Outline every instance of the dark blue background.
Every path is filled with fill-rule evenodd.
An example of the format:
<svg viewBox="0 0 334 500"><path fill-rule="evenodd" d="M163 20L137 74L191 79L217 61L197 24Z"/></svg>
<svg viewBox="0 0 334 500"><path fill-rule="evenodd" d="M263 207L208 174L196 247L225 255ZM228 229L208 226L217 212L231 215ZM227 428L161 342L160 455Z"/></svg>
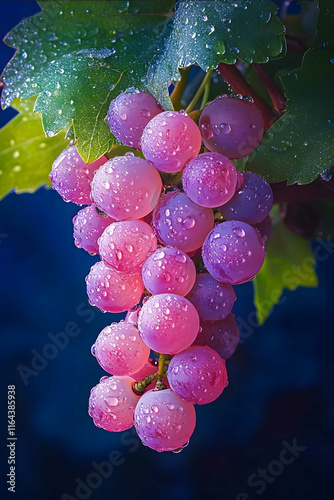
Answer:
<svg viewBox="0 0 334 500"><path fill-rule="evenodd" d="M84 279L95 259L73 245L71 220L78 209L74 205L64 203L55 192L41 189L35 194L9 195L0 203L1 321L2 412L1 439L4 447L6 434L6 392L8 384L15 384L17 395L17 498L33 500L60 499L65 492L74 498L111 499L198 499L247 500L238 493L245 492L253 499L289 500L331 498L334 485L330 475L333 464L333 312L333 256L318 264L319 288L284 292L285 302L276 308L264 327L258 328L239 346L236 354L228 363L230 385L219 400L207 406L197 408L198 424L189 446L179 454L159 454L141 445L133 433L111 434L95 427L87 413L87 403L90 389L104 373L90 353L90 347L99 332L107 323L118 320L121 316L104 315L87 304ZM306 449L260 494L246 482L250 476L279 458L285 440L290 444L294 439ZM1 1L1 37L23 18L39 10L35 2ZM246 320L252 309L252 285L237 287L238 300L234 313ZM48 350L47 344L54 344L49 336L75 327L77 335L69 339L67 347ZM113 449L121 453L113 455L116 465L108 478L98 479L93 463L108 460ZM41 364L24 382L19 373L23 365L31 369L34 355L47 352L50 358L44 368ZM6 498L5 474L9 471L4 449L1 480L2 498ZM14 51L1 43L0 66L5 65ZM78 480L95 486L76 497ZM0 114L2 125L11 115L11 110Z"/></svg>

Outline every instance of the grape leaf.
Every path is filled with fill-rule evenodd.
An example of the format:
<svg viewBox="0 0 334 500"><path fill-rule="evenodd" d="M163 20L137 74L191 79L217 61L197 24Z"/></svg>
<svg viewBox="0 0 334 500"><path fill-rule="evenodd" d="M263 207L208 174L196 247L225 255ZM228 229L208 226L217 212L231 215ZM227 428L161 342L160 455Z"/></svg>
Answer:
<svg viewBox="0 0 334 500"><path fill-rule="evenodd" d="M114 141L108 126L104 120L111 100L130 86L145 88L143 81L152 58L158 53L163 43L165 30L172 14L171 9L174 4L174 0L124 1L93 2L87 1L40 1L43 11L25 20L7 35L6 42L19 49L8 65L3 76L4 85L3 104L8 106L14 97L24 98L38 94L35 110L43 113L43 126L48 136L54 136L69 123L73 121L74 132L78 139L77 146L82 157L89 163L110 149Z"/></svg>
<svg viewBox="0 0 334 500"><path fill-rule="evenodd" d="M149 91L168 109L172 108L166 85L175 77L179 79L178 67L194 61L206 68L215 66L221 61L233 62L237 55L244 60L265 61L281 52L284 45L283 26L275 15L276 7L270 0L263 0L258 4L249 0L216 2L211 0L204 2L179 2L175 26L172 21L174 0L87 1L67 0L63 1L41 1L42 12L24 21L7 35L5 42L19 49L5 70L3 77L4 83L3 104L8 106L14 97L25 98L39 93L35 110L43 113L43 123L46 133L50 136L56 134L69 123L73 122L78 150L85 161L92 161L109 150L115 141L104 119L111 100L130 86ZM185 24L188 13L192 23ZM166 52L166 58L159 59L162 52ZM194 29L198 34L193 38Z"/></svg>
<svg viewBox="0 0 334 500"><path fill-rule="evenodd" d="M273 2L266 0L255 2L251 0L226 0L222 1L208 0L204 1L180 2L175 15L173 28L167 40L166 47L157 64L152 65L149 77L149 87L153 93L157 93L163 87L167 92L167 83L172 80L176 81L180 79L178 68L188 66L193 63L197 63L206 71L217 67L219 61L231 64L235 63L237 58L248 63L254 62L263 63L285 51L284 27L276 15L278 8Z"/></svg>
<svg viewBox="0 0 334 500"><path fill-rule="evenodd" d="M301 68L290 72L280 78L282 82L288 101L287 111L266 133L261 143L250 157L248 169L263 175L269 182L276 182L287 180L288 184L298 183L305 184L312 182L317 176L334 165L334 148L333 144L334 130L334 96L333 92L334 70L334 55L333 51L334 43L333 27L334 17L334 2L326 0L320 0L320 12L318 24L318 33L313 49L308 50L304 56Z"/></svg>
<svg viewBox="0 0 334 500"><path fill-rule="evenodd" d="M310 244L307 240L293 233L286 228L283 222L279 222L274 228L266 248L266 255L263 266L253 281L254 287L254 300L259 324L263 324L270 313L275 304L279 303L284 289L295 290L298 286L311 287L315 287L318 285L317 276L314 270L315 261Z"/></svg>
<svg viewBox="0 0 334 500"><path fill-rule="evenodd" d="M41 186L45 184L50 186L49 175L54 160L66 146L64 139L65 133L62 133L52 138L46 138L43 129L42 124L41 115L33 111L35 98L30 98L20 102L17 98L13 101L12 106L20 112L7 124L0 131L0 163L1 167L0 184L0 200L13 189L17 192L34 192Z"/></svg>

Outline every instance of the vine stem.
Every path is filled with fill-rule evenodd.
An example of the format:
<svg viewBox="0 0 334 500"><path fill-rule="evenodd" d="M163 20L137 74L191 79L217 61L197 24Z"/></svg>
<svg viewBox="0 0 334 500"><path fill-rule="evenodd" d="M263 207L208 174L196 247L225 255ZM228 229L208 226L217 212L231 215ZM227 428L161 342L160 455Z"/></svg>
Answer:
<svg viewBox="0 0 334 500"><path fill-rule="evenodd" d="M157 376L162 377L165 373L164 374L165 368L166 355L165 354L161 354L159 355L158 366L158 371Z"/></svg>
<svg viewBox="0 0 334 500"><path fill-rule="evenodd" d="M241 72L235 66L224 63L219 63L217 69L224 79L232 88L236 92L242 95L247 95L251 96L254 102L261 112L264 120L265 128L268 129L272 126L275 121L279 118L280 114L271 108L268 104L248 83L245 79Z"/></svg>
<svg viewBox="0 0 334 500"><path fill-rule="evenodd" d="M318 178L311 183L304 185L299 185L295 184L291 185L287 185L286 182L273 183L271 186L273 191L274 203L295 202L324 201L334 201L334 193L327 184L327 182Z"/></svg>
<svg viewBox="0 0 334 500"><path fill-rule="evenodd" d="M180 70L181 74L181 80L180 80L176 83L174 88L170 96L174 109L178 111L182 108L181 101L181 99L189 79L189 74L191 66L189 66L185 68Z"/></svg>
<svg viewBox="0 0 334 500"><path fill-rule="evenodd" d="M281 92L277 86L271 79L261 64L253 63L253 67L269 94L271 98L275 108L278 112L282 112L286 107L286 103L287 101L285 95Z"/></svg>
<svg viewBox="0 0 334 500"><path fill-rule="evenodd" d="M189 114L194 108L196 104L208 85L210 84L211 78L213 71L214 70L209 70L206 74L202 81L202 82L197 91L195 95L189 104L186 109L187 114Z"/></svg>

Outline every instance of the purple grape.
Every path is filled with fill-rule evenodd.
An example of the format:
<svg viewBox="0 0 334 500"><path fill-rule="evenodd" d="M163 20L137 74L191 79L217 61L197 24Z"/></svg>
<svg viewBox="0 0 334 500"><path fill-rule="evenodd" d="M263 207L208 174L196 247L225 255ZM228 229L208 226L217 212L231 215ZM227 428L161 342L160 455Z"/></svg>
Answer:
<svg viewBox="0 0 334 500"><path fill-rule="evenodd" d="M130 428L134 423L134 410L140 398L132 390L132 386L134 382L132 378L125 376L115 376L113 377L103 377L100 381L91 391L89 401L89 414L93 419L95 425L111 432L119 432Z"/></svg>
<svg viewBox="0 0 334 500"><path fill-rule="evenodd" d="M229 285L224 285L216 280L210 274L202 273L197 275L195 284L186 298L195 306L201 320L217 321L226 317L230 312L236 299L236 296L233 288Z"/></svg>
<svg viewBox="0 0 334 500"><path fill-rule="evenodd" d="M180 398L170 389L154 391L156 390L149 391L142 396L136 406L134 420L134 424L139 437L145 445L159 452L177 450L187 445L190 438L194 431L196 422L196 414L193 404L185 401Z"/></svg>
<svg viewBox="0 0 334 500"><path fill-rule="evenodd" d="M88 252L94 254L99 254L98 240L105 229L115 220L105 215L99 215L95 205L89 205L78 212L76 216L73 219L73 223L74 231L73 235L75 244L78 248L82 248Z"/></svg>
<svg viewBox="0 0 334 500"><path fill-rule="evenodd" d="M153 295L145 302L139 314L138 327L139 331L144 342L154 351L165 354L174 354L183 350L193 343L199 331L199 316L194 306L185 298L175 294L165 294Z"/></svg>
<svg viewBox="0 0 334 500"><path fill-rule="evenodd" d="M263 240L255 229L246 223L237 221L227 221L219 224L209 233L203 245L202 252L203 261L206 268L213 277L219 281L226 284L239 284L244 283L252 279L259 271L262 266L264 260L265 252Z"/></svg>
<svg viewBox="0 0 334 500"><path fill-rule="evenodd" d="M148 359L150 354L150 350L143 341L140 336L137 328L132 324L122 321L118 323L114 323L104 328L96 339L95 343L92 347L92 352L100 365L105 371L114 375L128 375L142 369Z"/></svg>
<svg viewBox="0 0 334 500"><path fill-rule="evenodd" d="M180 397L184 400L196 404L206 404L212 402L220 396L227 384L227 374L225 362L214 350L207 346L194 345L175 355L171 360L168 369L167 375L172 390Z"/></svg>
<svg viewBox="0 0 334 500"><path fill-rule="evenodd" d="M95 171L100 167L107 162L107 158L103 156L97 160L91 163L85 163L80 156L75 146L71 146L62 151L53 164L51 172L49 176L53 187L62 197L66 201L70 201L79 205L87 204L91 204L91 184Z"/></svg>
<svg viewBox="0 0 334 500"><path fill-rule="evenodd" d="M92 182L92 197L96 205L107 214L117 220L122 220L139 219L149 214L156 205L160 196L162 185L161 179L159 173L144 159L129 155L125 155L112 158L101 167L97 171Z"/></svg>
<svg viewBox="0 0 334 500"><path fill-rule="evenodd" d="M143 132L141 140L141 145L144 156L156 169L165 172L180 172L187 162L199 154L201 146L201 135L198 127L195 122L184 113L175 111L165 111L156 116L148 123Z"/></svg>
<svg viewBox="0 0 334 500"><path fill-rule="evenodd" d="M234 164L228 158L218 153L204 153L199 155L188 163L183 171L182 180L184 191L191 200L201 206L206 207L217 207L231 199L235 192L237 183L237 173Z"/></svg>
<svg viewBox="0 0 334 500"><path fill-rule="evenodd" d="M136 274L141 272L141 268L148 254L156 249L157 245L157 241L152 227L142 220L131 220L127 221L116 222L107 227L103 233L99 241L99 252L103 261L115 270L125 274Z"/></svg>
<svg viewBox="0 0 334 500"><path fill-rule="evenodd" d="M108 113L106 118L112 133L119 141L138 150L141 149L140 144L140 140L144 129L148 122L155 116L162 112L162 109L151 95L141 92L125 93L120 94L111 102Z"/></svg>
<svg viewBox="0 0 334 500"><path fill-rule="evenodd" d="M271 234L272 228L272 221L270 216L268 215L263 221L258 224L255 224L254 227L258 232L263 240L265 244L267 244Z"/></svg>
<svg viewBox="0 0 334 500"><path fill-rule="evenodd" d="M156 251L149 256L145 262L142 269L142 277L145 288L152 294L167 293L173 293L178 295L185 296L191 289L195 283L196 273L195 265L189 256L180 250L174 247L158 247Z"/></svg>
<svg viewBox="0 0 334 500"><path fill-rule="evenodd" d="M255 104L245 100L223 96L216 99L207 106L202 113L200 118L199 125L205 146L210 150L224 155L229 158L241 158L247 156L258 146L262 139L264 130L264 122L261 113Z"/></svg>
<svg viewBox="0 0 334 500"><path fill-rule="evenodd" d="M144 292L144 287L141 278L139 274L131 275L124 275L108 267L102 262L97 262L91 267L90 272L86 278L87 288L87 292L90 304L96 306L102 310L114 313L124 312L130 309L139 302Z"/></svg>
<svg viewBox="0 0 334 500"><path fill-rule="evenodd" d="M164 195L159 201L153 212L153 224L159 241L165 245L174 246L185 252L190 252L201 247L207 235L214 225L214 217L212 209L199 206L190 200L185 193L175 190Z"/></svg>
<svg viewBox="0 0 334 500"><path fill-rule="evenodd" d="M251 172L244 172L243 175L244 180L231 199L225 203L220 207L220 211L223 217L227 220L239 220L252 225L258 224L268 216L273 204L273 194L270 185L258 174Z"/></svg>
<svg viewBox="0 0 334 500"><path fill-rule="evenodd" d="M194 343L196 345L206 345L213 349L225 360L229 359L234 353L238 345L239 339L239 330L234 314L230 313L226 318L218 321L201 321L201 325L199 333Z"/></svg>

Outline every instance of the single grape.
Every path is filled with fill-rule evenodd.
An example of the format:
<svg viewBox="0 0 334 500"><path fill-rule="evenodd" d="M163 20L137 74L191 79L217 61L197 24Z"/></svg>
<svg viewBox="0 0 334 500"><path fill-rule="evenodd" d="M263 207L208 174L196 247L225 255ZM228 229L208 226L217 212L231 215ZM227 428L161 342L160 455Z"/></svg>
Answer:
<svg viewBox="0 0 334 500"><path fill-rule="evenodd" d="M225 318L230 312L236 299L236 296L233 288L229 285L224 285L216 280L210 274L204 273L196 275L196 281L190 292L186 297L195 307L201 320L205 320L216 321Z"/></svg>
<svg viewBox="0 0 334 500"><path fill-rule="evenodd" d="M166 293L152 296L144 303L139 315L138 326L142 339L152 350L165 354L174 354L181 351L193 343L199 331L199 316L194 306L186 299L178 295Z"/></svg>
<svg viewBox="0 0 334 500"><path fill-rule="evenodd" d="M92 353L96 358L101 367L106 371L114 375L128 375L142 369L148 359L150 354L150 350L143 341L140 336L137 328L132 324L121 321L118 323L114 323L104 328L96 339L95 343L92 347Z"/></svg>
<svg viewBox="0 0 334 500"><path fill-rule="evenodd" d="M174 247L158 247L156 251L149 256L145 262L142 269L142 277L145 288L152 294L167 293L173 293L178 295L185 296L191 289L195 283L196 275L196 269L194 264L190 257L180 250Z"/></svg>
<svg viewBox="0 0 334 500"><path fill-rule="evenodd" d="M254 103L241 99L223 96L216 99L207 106L203 111L200 118L199 124L204 144L210 150L224 155L229 158L241 158L247 156L258 146L262 139L264 130L264 122L260 111Z"/></svg>
<svg viewBox="0 0 334 500"><path fill-rule="evenodd" d="M263 240L265 244L267 244L271 234L272 228L272 221L270 216L268 215L263 221L258 224L255 224L254 227L258 232Z"/></svg>
<svg viewBox="0 0 334 500"><path fill-rule="evenodd" d="M191 200L201 206L206 207L217 207L231 199L235 192L237 184L237 172L233 163L226 157L218 153L203 153L194 158L188 163L183 171L182 180L184 191Z"/></svg>
<svg viewBox="0 0 334 500"><path fill-rule="evenodd" d="M142 396L137 404L134 417L136 430L143 444L159 452L177 450L188 444L190 438L194 431L196 422L196 415L194 407L191 403L184 401L179 397L170 389L156 391L152 390L146 393Z"/></svg>
<svg viewBox="0 0 334 500"><path fill-rule="evenodd" d="M95 425L108 431L113 432L119 432L130 428L134 423L134 410L140 398L132 391L133 379L126 376L115 376L111 377L103 377L100 381L91 391L89 401L89 414L93 419Z"/></svg>
<svg viewBox="0 0 334 500"><path fill-rule="evenodd" d="M134 373L133 373L129 375L132 379L136 381L140 381L149 376L152 375L156 374L158 370L158 368L156 365L152 364L152 360L148 360L142 368ZM151 390L154 387L150 387Z"/></svg>
<svg viewBox="0 0 334 500"><path fill-rule="evenodd" d="M165 111L154 117L145 127L141 140L141 145L144 156L156 169L165 172L176 172L181 171L185 164L199 153L201 146L201 135L198 127L195 122L184 113L175 111Z"/></svg>
<svg viewBox="0 0 334 500"><path fill-rule="evenodd" d="M102 262L97 262L92 266L88 275L86 278L87 292L90 304L98 307L103 311L107 311L113 313L123 312L129 310L139 302L144 292L144 287L140 275L124 275L108 267Z"/></svg>
<svg viewBox="0 0 334 500"><path fill-rule="evenodd" d="M213 349L225 360L229 359L234 354L239 342L239 330L234 314L230 313L226 318L218 321L201 321L200 331L194 343L196 345L206 345Z"/></svg>
<svg viewBox="0 0 334 500"><path fill-rule="evenodd" d="M97 171L92 182L92 197L96 205L108 215L117 220L139 219L149 214L153 209L157 203L161 193L162 185L161 179L159 173L144 159L129 155L125 155L112 158L101 167Z"/></svg>
<svg viewBox="0 0 334 500"><path fill-rule="evenodd" d="M273 204L273 194L270 185L258 174L251 172L244 172L243 175L244 180L231 199L225 203L220 207L220 211L223 217L227 220L239 220L252 225L260 223L262 221L268 216Z"/></svg>
<svg viewBox="0 0 334 500"><path fill-rule="evenodd" d="M82 248L90 253L95 254L99 254L99 249L97 241L105 229L107 227L115 221L111 218L105 215L99 214L98 211L94 205L89 205L79 211L73 219L73 223L74 231L73 235L75 244L78 248Z"/></svg>
<svg viewBox="0 0 334 500"><path fill-rule="evenodd" d="M201 247L207 235L214 225L214 217L212 209L199 206L190 200L185 193L176 190L163 195L153 212L153 225L159 241L165 245L174 246L185 252L190 252Z"/></svg>
<svg viewBox="0 0 334 500"><path fill-rule="evenodd" d="M140 140L144 129L147 124L153 117L162 112L162 109L151 95L143 92L137 92L129 93L125 92L120 94L111 102L106 119L113 135L121 142L138 150L140 149Z"/></svg>
<svg viewBox="0 0 334 500"><path fill-rule="evenodd" d="M53 187L62 197L66 201L70 201L79 205L87 204L91 204L91 184L95 171L101 166L107 162L107 158L103 156L97 160L91 163L85 163L80 156L75 146L71 146L62 151L53 164L51 172L49 176Z"/></svg>
<svg viewBox="0 0 334 500"><path fill-rule="evenodd" d="M211 402L218 398L223 391L227 384L227 374L225 362L214 350L207 346L194 345L175 355L170 362L167 373L168 379L172 390L180 397L184 400L196 404L206 404Z"/></svg>
<svg viewBox="0 0 334 500"><path fill-rule="evenodd" d="M126 221L116 222L107 227L103 233L99 241L99 252L103 261L115 270L127 274L135 274L140 273L143 264L148 254L156 249L157 245L157 241L152 227L142 220L132 220Z"/></svg>
<svg viewBox="0 0 334 500"><path fill-rule="evenodd" d="M225 284L239 284L244 283L252 279L260 270L264 261L265 251L263 240L255 229L246 223L237 221L226 221L217 225L208 235L203 245L202 252L203 261L206 268L215 279Z"/></svg>

